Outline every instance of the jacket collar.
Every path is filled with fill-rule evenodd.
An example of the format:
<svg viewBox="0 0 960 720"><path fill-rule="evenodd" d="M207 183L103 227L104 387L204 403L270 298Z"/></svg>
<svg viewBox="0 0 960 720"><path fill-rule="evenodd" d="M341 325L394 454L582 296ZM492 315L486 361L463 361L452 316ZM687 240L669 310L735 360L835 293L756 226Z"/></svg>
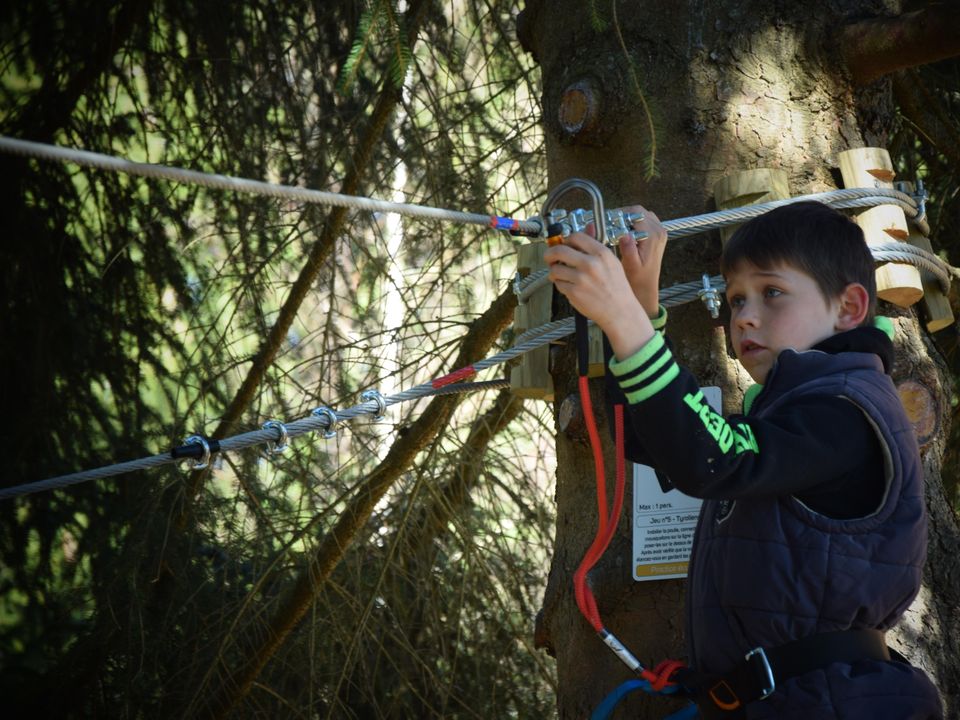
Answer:
<svg viewBox="0 0 960 720"><path fill-rule="evenodd" d="M830 336L809 350L800 352L789 350L782 351L768 374L766 386L758 384L748 388L744 396L743 413L748 413L765 387L776 381L779 386L794 387L832 372L858 368L871 368L889 374L893 366L894 354L893 342L885 331L876 327L860 327ZM836 357L843 354L844 358Z"/></svg>

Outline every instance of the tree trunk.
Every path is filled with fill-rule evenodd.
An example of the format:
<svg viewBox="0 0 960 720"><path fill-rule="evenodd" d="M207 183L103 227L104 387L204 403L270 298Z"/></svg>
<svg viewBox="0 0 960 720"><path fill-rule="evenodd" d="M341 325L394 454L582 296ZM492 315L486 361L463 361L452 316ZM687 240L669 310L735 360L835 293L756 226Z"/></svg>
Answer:
<svg viewBox="0 0 960 720"><path fill-rule="evenodd" d="M883 146L896 118L888 81L880 81L861 92L822 39L848 19L878 13L878 3L858 1L780 3L724 1L595 3L560 0L551 3L530 0L518 21L519 38L540 63L550 188L572 176L596 181L609 208L640 202L666 220L712 211L712 187L721 177L735 171L765 167L786 170L793 196L834 188L838 152L861 146ZM925 430L923 449L930 509L931 541L924 587L910 614L892 635L891 643L928 670L947 700L948 715L957 711L960 617L957 610L960 539L956 518L945 501L939 471L947 432L949 379L911 312L883 306L881 312L898 316L896 383L912 380L932 393L934 428ZM632 675L602 643L576 609L570 580L596 528L592 459L585 441L557 435L557 536L537 639L556 653L560 691L558 703L560 718L586 717L609 690ZM633 582L629 514L591 579L606 625L647 665L682 654L683 581ZM721 386L725 413L736 411L750 381L728 354L722 315L714 322L699 302L672 310L668 330L678 357L704 384ZM717 271L721 241L714 233L669 242L662 285L692 280ZM553 369L558 410L563 399L576 391L575 364L570 348L556 356ZM676 705L664 699L634 697L626 704L631 717L661 717ZM653 152L660 177L647 180L645 170ZM600 404L601 384L595 381L595 404ZM653 133L647 121L647 107L654 117Z"/></svg>

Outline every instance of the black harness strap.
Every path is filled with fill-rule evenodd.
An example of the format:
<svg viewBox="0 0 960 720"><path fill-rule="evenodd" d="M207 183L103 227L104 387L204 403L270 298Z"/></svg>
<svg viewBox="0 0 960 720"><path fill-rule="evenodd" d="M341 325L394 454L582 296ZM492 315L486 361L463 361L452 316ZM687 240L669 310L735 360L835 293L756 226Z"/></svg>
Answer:
<svg viewBox="0 0 960 720"><path fill-rule="evenodd" d="M865 629L824 633L801 639L772 649L756 648L748 653L743 661L730 672L723 675L704 675L690 669L678 680L690 689L704 720L735 720L746 717L745 706L749 703L764 699L774 692L778 683L836 663L851 663L862 660L891 661L891 655L885 641L885 634L877 630Z"/></svg>

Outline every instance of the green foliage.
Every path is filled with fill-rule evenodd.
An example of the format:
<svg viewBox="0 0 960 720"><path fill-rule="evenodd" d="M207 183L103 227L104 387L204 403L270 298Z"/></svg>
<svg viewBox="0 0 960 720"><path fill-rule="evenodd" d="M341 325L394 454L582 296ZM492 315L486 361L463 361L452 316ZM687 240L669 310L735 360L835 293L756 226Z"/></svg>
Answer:
<svg viewBox="0 0 960 720"><path fill-rule="evenodd" d="M197 3L174 0L161 4L18 4L0 25L0 121L3 133L188 168L336 190L349 171L384 77L406 86L401 105L371 157L359 194L524 217L535 213L543 190L544 163L528 59L497 50L507 12L460 4L432 14L418 32L427 41L408 47L406 20L393 2L275 0ZM10 201L0 267L2 394L9 411L0 426L6 483L14 484L160 452L194 431L211 433L252 363L329 218L330 210L2 156L0 179ZM268 457L260 450L228 456L197 498L186 496L183 471L169 467L0 504L0 684L10 705L38 717L181 717L201 713L226 672L238 666L363 480L425 405L393 407L383 423L355 422L331 441L302 437L285 455ZM547 714L553 704L553 666L529 645L553 527L544 451L551 428L525 411L470 456L479 474L468 473L463 458L473 425L495 403L492 395L468 399L382 502L292 638L271 658L235 717L526 717ZM515 240L485 230L354 213L298 312L285 343L235 431L257 428L265 419L302 417L318 404L350 407L363 389L400 390L447 371L465 328L509 283ZM456 493L456 478L473 478Z"/></svg>
<svg viewBox="0 0 960 720"><path fill-rule="evenodd" d="M387 74L391 82L397 87L402 86L413 60L413 54L407 40L407 35L402 17L398 10L396 0L369 0L358 22L355 38L344 66L337 88L340 95L349 93L365 61L375 53L378 45L385 46L388 58Z"/></svg>

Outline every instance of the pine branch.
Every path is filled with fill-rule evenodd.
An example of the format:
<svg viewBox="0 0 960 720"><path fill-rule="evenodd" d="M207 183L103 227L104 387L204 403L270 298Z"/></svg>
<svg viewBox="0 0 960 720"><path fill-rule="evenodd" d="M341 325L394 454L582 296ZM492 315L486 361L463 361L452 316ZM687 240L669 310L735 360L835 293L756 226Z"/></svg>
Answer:
<svg viewBox="0 0 960 720"><path fill-rule="evenodd" d="M212 437L221 438L233 432L239 419L250 403L283 344L300 308L323 266L331 254L344 225L349 209L341 207L332 209L319 239L313 246L303 268L293 285L266 339L254 357L251 367L232 402L224 413ZM350 195L357 193L362 178L368 169L375 146L379 143L388 122L400 98L399 89L387 83L372 113L368 128L352 158L351 168L339 192ZM410 8L410 38L414 38L429 0L418 0L417 4ZM191 500L199 491L207 471L194 471L188 480L187 499ZM186 526L187 516L182 514L178 523L181 528ZM184 508L190 510L189 501Z"/></svg>
<svg viewBox="0 0 960 720"><path fill-rule="evenodd" d="M406 41L407 34L404 32L402 18L397 12L393 4L394 0L386 0L387 13L390 21L387 28L392 52L388 66L388 74L395 85L401 88L413 58L410 43Z"/></svg>
<svg viewBox="0 0 960 720"><path fill-rule="evenodd" d="M358 23L356 37L344 66L341 77L336 88L337 93L344 95L348 93L359 72L362 62L369 53L381 23L382 13L385 4L382 0L378 0L364 10Z"/></svg>
<svg viewBox="0 0 960 720"><path fill-rule="evenodd" d="M492 406L472 424L469 435L457 454L458 459L451 478L435 491L430 502L418 509L413 519L405 517L391 542L402 543L401 558L383 568L378 587L394 587L394 602L418 615L426 611L415 578L427 576L438 538L449 532L450 523L464 512L480 480L489 444L521 413L524 401L507 388L498 394ZM364 681L363 666L383 666L385 670L377 674L377 695L386 695L399 691L400 679L395 671L386 670L403 654L401 648L415 648L425 623L407 620L399 630L401 637L386 636L376 648L376 658L345 665L337 686L337 696L342 688L364 687ZM355 635L353 643L359 642Z"/></svg>
<svg viewBox="0 0 960 720"><path fill-rule="evenodd" d="M110 27L110 32L94 35L96 39L102 38L102 42L93 41L85 58L76 64L65 63L71 72L65 83L58 82L60 75L55 73L46 76L36 96L31 99L22 116L17 119L6 132L18 137L27 137L44 142L52 141L56 132L66 126L80 99L97 79L109 68L121 46L128 40L138 24L148 15L151 4L148 0L129 0L118 8L111 21L108 17L113 6L109 4L102 5L104 17L90 26L105 25Z"/></svg>
<svg viewBox="0 0 960 720"><path fill-rule="evenodd" d="M394 444L383 461L364 482L331 531L316 550L308 565L292 586L266 629L256 631L256 637L241 641L241 647L257 646L243 666L228 674L214 693L211 716L218 719L227 717L249 692L260 672L284 643L294 628L307 613L326 582L362 529L379 501L402 474L421 450L447 425L462 396L436 396L424 412ZM509 288L472 324L462 343L455 366L461 367L482 358L511 320L517 298Z"/></svg>
<svg viewBox="0 0 960 720"><path fill-rule="evenodd" d="M930 93L916 69L896 73L893 77L893 89L900 111L936 149L955 164L960 165L960 124L943 107L942 100Z"/></svg>

